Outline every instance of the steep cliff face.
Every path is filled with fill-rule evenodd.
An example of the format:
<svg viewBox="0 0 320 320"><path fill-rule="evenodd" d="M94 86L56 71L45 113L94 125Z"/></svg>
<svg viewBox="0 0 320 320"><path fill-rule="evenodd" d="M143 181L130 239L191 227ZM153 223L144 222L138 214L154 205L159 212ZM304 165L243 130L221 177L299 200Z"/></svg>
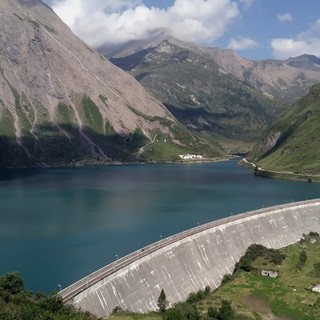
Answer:
<svg viewBox="0 0 320 320"><path fill-rule="evenodd" d="M135 79L112 64L73 35L69 28L61 21L51 9L39 0L1 0L0 6L0 144L2 151L0 166L24 166L59 165L85 163L103 163L115 160L132 160L136 154L142 155L144 150L137 151L152 140L160 132L179 150L195 147L192 137L183 143L178 138L188 134L160 102L148 94Z"/></svg>

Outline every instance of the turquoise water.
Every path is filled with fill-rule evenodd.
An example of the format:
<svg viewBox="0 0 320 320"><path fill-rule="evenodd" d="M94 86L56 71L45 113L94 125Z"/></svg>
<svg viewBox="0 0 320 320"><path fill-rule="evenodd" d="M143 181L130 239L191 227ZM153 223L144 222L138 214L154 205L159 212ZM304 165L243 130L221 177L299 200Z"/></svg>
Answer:
<svg viewBox="0 0 320 320"><path fill-rule="evenodd" d="M34 291L43 290L47 292L58 290L58 284L64 287L116 259L116 254L120 257L153 242L160 240L160 236L165 237L186 229L233 214L283 203L320 197L320 184L301 182L277 180L255 177L250 171L238 166L234 160L226 162L185 165L168 164L156 165L132 165L91 168L61 169L32 169L0 171L0 274L15 270L20 271L28 287Z"/></svg>

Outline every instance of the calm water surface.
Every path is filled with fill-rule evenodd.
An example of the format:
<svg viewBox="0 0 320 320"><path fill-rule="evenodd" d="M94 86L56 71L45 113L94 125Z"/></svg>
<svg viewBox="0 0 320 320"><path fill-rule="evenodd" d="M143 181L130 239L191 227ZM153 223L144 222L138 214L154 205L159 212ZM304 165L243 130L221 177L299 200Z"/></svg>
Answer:
<svg viewBox="0 0 320 320"><path fill-rule="evenodd" d="M267 179L256 177L244 168L237 166L236 161L186 165L133 165L92 168L62 169L33 169L0 171L0 274L10 271L17 270L21 272L27 287L35 291L42 290L49 292L59 289L58 284L64 287L110 262L139 248L185 229L233 214L283 203L320 197L320 184Z"/></svg>

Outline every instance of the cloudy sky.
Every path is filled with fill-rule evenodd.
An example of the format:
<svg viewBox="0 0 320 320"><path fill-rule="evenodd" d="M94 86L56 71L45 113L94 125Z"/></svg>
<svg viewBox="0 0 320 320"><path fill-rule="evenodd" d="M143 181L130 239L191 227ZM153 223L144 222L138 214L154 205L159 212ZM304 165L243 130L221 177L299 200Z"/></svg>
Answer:
<svg viewBox="0 0 320 320"><path fill-rule="evenodd" d="M136 39L144 39L161 29L166 29L172 35L184 41L195 42L203 46L217 46L223 48L230 48L247 58L256 60L270 58L284 59L306 53L320 56L320 19L319 0L167 0L45 0L76 34L91 46L98 47L106 43L111 44L117 44Z"/></svg>

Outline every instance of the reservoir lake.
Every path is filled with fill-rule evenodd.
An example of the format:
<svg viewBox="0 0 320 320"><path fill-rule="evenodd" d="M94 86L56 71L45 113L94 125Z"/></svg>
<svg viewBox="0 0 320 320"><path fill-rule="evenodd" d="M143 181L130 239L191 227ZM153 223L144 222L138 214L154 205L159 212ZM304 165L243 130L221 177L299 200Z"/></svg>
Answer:
<svg viewBox="0 0 320 320"><path fill-rule="evenodd" d="M276 180L253 176L252 172L237 165L239 159L224 162L189 164L165 164L131 165L79 168L0 170L0 274L12 271L19 271L24 279L26 287L34 291L53 292L65 287L103 266L129 253L168 236L204 223L234 214L289 202L311 199L320 197L320 184L301 181Z"/></svg>

